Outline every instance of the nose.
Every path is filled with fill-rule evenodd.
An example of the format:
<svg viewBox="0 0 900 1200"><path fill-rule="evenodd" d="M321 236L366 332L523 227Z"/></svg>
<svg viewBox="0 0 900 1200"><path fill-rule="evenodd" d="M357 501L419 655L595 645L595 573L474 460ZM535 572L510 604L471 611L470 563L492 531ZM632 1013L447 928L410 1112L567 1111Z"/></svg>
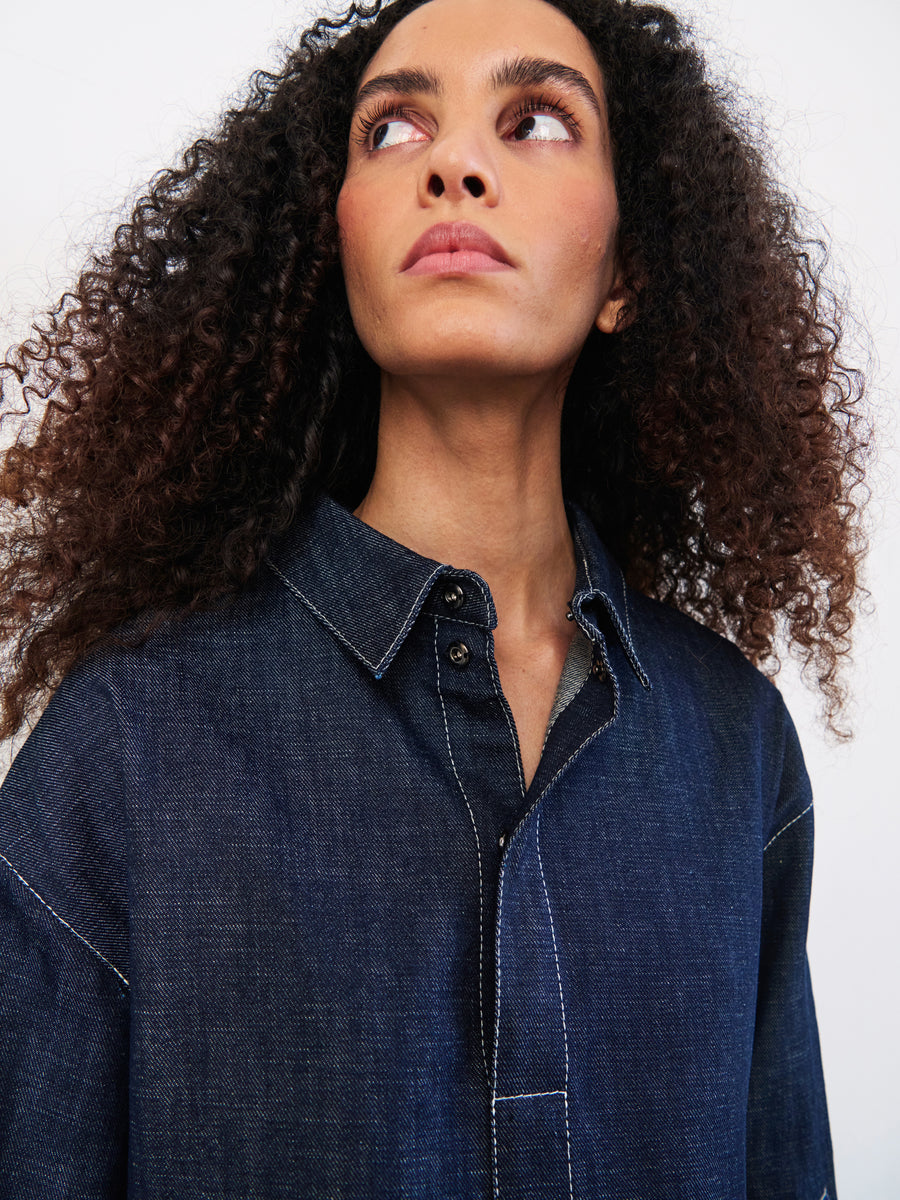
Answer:
<svg viewBox="0 0 900 1200"><path fill-rule="evenodd" d="M466 175L462 181L463 189L476 198L480 198L486 191L485 185L478 175ZM446 190L446 186L441 176L435 173L430 176L428 183L428 190L431 195L437 198L444 194Z"/></svg>
<svg viewBox="0 0 900 1200"><path fill-rule="evenodd" d="M500 180L496 162L488 147L474 132L462 129L437 137L422 167L418 183L419 201L425 207L430 206L439 197L454 204L470 198L479 200L488 207L494 207L500 200Z"/></svg>

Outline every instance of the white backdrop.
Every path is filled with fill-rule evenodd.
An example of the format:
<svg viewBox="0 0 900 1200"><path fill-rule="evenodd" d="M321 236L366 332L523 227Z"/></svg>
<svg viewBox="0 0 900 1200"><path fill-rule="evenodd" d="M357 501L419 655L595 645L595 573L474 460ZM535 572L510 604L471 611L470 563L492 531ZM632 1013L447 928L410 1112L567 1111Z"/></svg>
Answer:
<svg viewBox="0 0 900 1200"><path fill-rule="evenodd" d="M672 7L694 19L716 62L757 98L774 133L784 174L834 237L834 258L871 330L877 358L872 369L872 398L883 444L872 509L873 547L867 576L874 612L859 623L854 674L856 740L845 748L828 745L815 721L815 704L787 669L782 682L803 741L816 796L817 855L809 943L835 1149L837 1178L842 1200L895 1200L900 1194L900 1070L898 932L900 873L895 866L900 816L894 737L899 737L895 685L900 673L900 497L896 448L896 399L900 385L900 263L897 223L899 191L895 53L900 36L900 10L893 0L802 0L673 0ZM210 122L254 68L277 62L277 43L304 26L317 0L157 0L151 5L124 0L34 0L6 11L0 60L0 341L4 347L26 331L30 313L56 296L85 253L121 211L121 202Z"/></svg>

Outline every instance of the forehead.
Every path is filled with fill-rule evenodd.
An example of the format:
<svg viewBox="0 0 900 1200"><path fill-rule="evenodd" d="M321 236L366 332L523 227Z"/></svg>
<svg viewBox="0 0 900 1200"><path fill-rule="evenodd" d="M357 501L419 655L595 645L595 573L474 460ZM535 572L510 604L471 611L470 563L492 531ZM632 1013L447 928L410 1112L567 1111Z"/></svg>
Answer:
<svg viewBox="0 0 900 1200"><path fill-rule="evenodd" d="M451 75L473 85L487 78L490 68L500 59L522 56L537 56L554 60L581 71L599 95L603 93L599 67L587 39L563 13L543 0L429 0L397 24L365 68L360 83L382 73L402 67L429 68L434 74L445 77Z"/></svg>

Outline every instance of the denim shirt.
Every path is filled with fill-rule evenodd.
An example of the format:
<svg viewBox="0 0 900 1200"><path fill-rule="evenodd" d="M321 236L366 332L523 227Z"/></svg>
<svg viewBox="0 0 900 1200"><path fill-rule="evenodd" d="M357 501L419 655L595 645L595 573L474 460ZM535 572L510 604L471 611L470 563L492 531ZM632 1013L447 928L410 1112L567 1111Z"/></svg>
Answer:
<svg viewBox="0 0 900 1200"><path fill-rule="evenodd" d="M592 658L550 727L536 775L526 789L512 714L500 686L491 637L497 618L487 585L475 572L433 562L384 537L325 494L285 537L235 604L167 625L139 649L97 652L66 677L9 772L0 803L0 1190L3 1200L129 1197L159 1200L360 1200L377 1197L621 1200L821 1200L835 1196L823 1080L805 947L813 839L812 799L795 732L778 693L731 644L675 611L630 591L584 512L568 505L578 567L571 611Z"/></svg>

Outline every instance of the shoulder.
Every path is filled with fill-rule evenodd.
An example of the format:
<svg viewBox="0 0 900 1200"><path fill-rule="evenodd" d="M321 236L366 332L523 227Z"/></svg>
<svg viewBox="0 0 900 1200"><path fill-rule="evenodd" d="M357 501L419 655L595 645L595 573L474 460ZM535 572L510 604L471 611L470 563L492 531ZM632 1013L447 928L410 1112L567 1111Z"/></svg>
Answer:
<svg viewBox="0 0 900 1200"><path fill-rule="evenodd" d="M684 613L628 588L625 598L631 635L636 652L652 681L663 688L683 696L704 696L721 702L729 698L749 715L769 716L778 722L783 722L787 714L780 694L774 683L749 661L733 642Z"/></svg>
<svg viewBox="0 0 900 1200"><path fill-rule="evenodd" d="M678 743L684 755L700 760L727 758L744 779L754 779L767 812L766 827L771 829L810 805L809 784L794 723L777 686L747 659L736 645L689 616L629 589L627 595L630 629L636 653L648 675L652 688L654 717Z"/></svg>
<svg viewBox="0 0 900 1200"><path fill-rule="evenodd" d="M68 712L81 703L79 696L85 689L102 692L120 718L135 707L146 712L157 711L158 702L167 707L192 693L223 686L224 680L242 673L258 674L267 660L270 664L300 640L307 621L303 608L263 564L254 578L237 596L225 598L211 607L166 618L144 636L145 618L133 621L117 629L108 644L90 654L63 681L54 698L55 704Z"/></svg>
<svg viewBox="0 0 900 1200"><path fill-rule="evenodd" d="M17 753L0 790L0 869L8 919L15 925L22 921L28 929L42 928L45 936L67 945L76 956L87 954L122 984L127 976L126 888L125 875L127 825L122 757L114 708L101 671L90 661L75 668L55 692L37 723Z"/></svg>

